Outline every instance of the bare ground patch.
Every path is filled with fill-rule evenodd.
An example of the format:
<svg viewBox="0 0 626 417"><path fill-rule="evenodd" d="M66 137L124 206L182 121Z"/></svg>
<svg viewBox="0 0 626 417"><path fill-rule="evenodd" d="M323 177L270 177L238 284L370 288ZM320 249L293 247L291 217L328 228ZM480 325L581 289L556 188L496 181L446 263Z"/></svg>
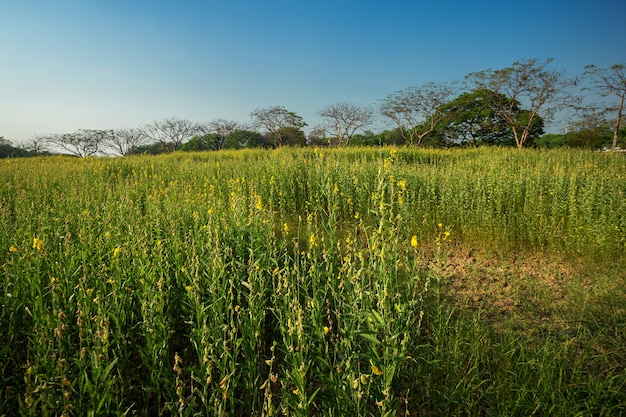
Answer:
<svg viewBox="0 0 626 417"><path fill-rule="evenodd" d="M625 279L619 279L619 272L590 266L580 260L537 254L524 253L506 256L476 248L456 247L445 252L441 268L443 289L448 302L461 313L480 312L480 318L495 328L512 325L523 331L546 328L564 332L578 324L583 314L592 310L612 308L611 315L623 316L626 303ZM625 303L614 302L622 299Z"/></svg>

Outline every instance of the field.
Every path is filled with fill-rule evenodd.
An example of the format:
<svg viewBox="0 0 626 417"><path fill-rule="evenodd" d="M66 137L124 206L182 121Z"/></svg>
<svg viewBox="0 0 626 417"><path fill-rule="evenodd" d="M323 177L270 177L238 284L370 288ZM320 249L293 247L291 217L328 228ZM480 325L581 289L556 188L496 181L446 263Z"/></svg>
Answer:
<svg viewBox="0 0 626 417"><path fill-rule="evenodd" d="M204 415L209 416L401 416L408 415L527 416L626 415L626 163L624 155L568 150L549 151L494 149L453 151L398 148L303 149L255 150L115 158L51 157L0 161L0 416Z"/></svg>

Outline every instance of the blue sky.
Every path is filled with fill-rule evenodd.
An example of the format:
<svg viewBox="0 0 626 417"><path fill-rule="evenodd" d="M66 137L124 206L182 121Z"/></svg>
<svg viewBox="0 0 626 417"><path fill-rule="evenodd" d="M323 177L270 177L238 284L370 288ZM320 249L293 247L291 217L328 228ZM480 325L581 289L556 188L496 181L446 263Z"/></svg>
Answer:
<svg viewBox="0 0 626 417"><path fill-rule="evenodd" d="M626 62L626 3L622 0L430 1L264 0L149 1L139 0L0 0L0 135L16 143L35 133L64 133L82 129L111 129L131 127L174 116L203 123L218 118L249 122L249 113L257 108L279 105L299 114L312 127L320 122L315 112L325 106L339 102L373 105L396 90L428 82L462 81L469 72L507 67L517 60L554 57L553 67L573 76L582 73L585 65L607 66Z"/></svg>

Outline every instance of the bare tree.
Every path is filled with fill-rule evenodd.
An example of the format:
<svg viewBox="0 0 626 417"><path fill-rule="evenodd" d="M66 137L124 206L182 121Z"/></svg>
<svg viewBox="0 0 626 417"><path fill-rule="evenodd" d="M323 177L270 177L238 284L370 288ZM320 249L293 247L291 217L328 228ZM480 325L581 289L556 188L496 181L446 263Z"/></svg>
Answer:
<svg viewBox="0 0 626 417"><path fill-rule="evenodd" d="M475 84L476 88L489 92L492 96L501 115L512 130L518 149L522 149L537 117L541 116L545 121L549 121L557 110L573 104L576 100L569 90L578 83L578 79L567 79L563 72L546 69L553 59L547 59L543 62L539 62L536 58L525 61L516 61L511 67L498 70L489 70L468 74L467 79ZM518 112L518 103L529 108L527 112L522 113Z"/></svg>
<svg viewBox="0 0 626 417"><path fill-rule="evenodd" d="M250 114L253 121L253 127L257 128L261 127L265 128L272 137L277 147L281 147L283 143L285 128L291 128L300 129L306 125L302 118L295 113L287 110L281 106L275 106L266 108L257 109Z"/></svg>
<svg viewBox="0 0 626 417"><path fill-rule="evenodd" d="M330 140L327 140L327 134L325 126L318 125L311 129L307 138L307 143L314 146L325 145L329 144Z"/></svg>
<svg viewBox="0 0 626 417"><path fill-rule="evenodd" d="M326 129L334 135L339 145L347 145L354 134L357 130L373 123L376 117L374 110L370 107L342 102L335 104L329 105L321 109L317 114L324 119L324 125Z"/></svg>
<svg viewBox="0 0 626 417"><path fill-rule="evenodd" d="M112 136L111 136L106 144L108 148L112 149L114 153L124 156L130 151L145 144L147 142L147 138L142 130L135 128L128 129L118 129L114 131Z"/></svg>
<svg viewBox="0 0 626 417"><path fill-rule="evenodd" d="M433 131L444 116L441 110L442 106L449 102L456 91L455 84L451 83L436 84L431 82L423 85L414 86L392 93L382 101L380 111L382 115L389 118L398 128L406 143L410 145L420 146L424 138Z"/></svg>
<svg viewBox="0 0 626 417"><path fill-rule="evenodd" d="M191 138L201 132L198 124L189 120L176 118L170 118L154 122L143 126L141 129L145 136L153 141L162 145L167 150L171 152L180 148L183 143Z"/></svg>
<svg viewBox="0 0 626 417"><path fill-rule="evenodd" d="M626 94L626 83L625 64L617 64L607 68L599 68L593 65L586 66L585 75L590 77L594 90L603 96L614 95L619 98L619 105L615 107L608 107L606 110L617 111L617 116L613 132L612 145L612 151L616 150L618 136L621 123L624 105L624 101Z"/></svg>
<svg viewBox="0 0 626 417"><path fill-rule="evenodd" d="M47 152L47 145L49 142L49 135L37 134L33 134L24 141L21 145L24 149L31 153L35 155L39 155L43 154Z"/></svg>
<svg viewBox="0 0 626 417"><path fill-rule="evenodd" d="M214 134L211 145L214 150L224 149L228 144L234 132L247 129L245 125L238 122L220 118L219 118L199 126L203 135Z"/></svg>
<svg viewBox="0 0 626 417"><path fill-rule="evenodd" d="M113 130L101 130L81 129L76 132L67 134L59 134L48 136L48 143L55 145L73 155L81 157L93 156L99 153L110 140L113 135Z"/></svg>

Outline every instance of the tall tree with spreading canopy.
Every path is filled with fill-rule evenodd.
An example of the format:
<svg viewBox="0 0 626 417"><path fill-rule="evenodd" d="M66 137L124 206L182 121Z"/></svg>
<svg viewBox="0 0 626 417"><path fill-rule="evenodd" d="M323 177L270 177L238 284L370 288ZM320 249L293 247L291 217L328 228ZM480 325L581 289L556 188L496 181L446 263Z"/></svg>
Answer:
<svg viewBox="0 0 626 417"><path fill-rule="evenodd" d="M432 82L423 85L413 86L393 93L383 100L380 107L381 114L391 120L398 128L407 145L420 146L424 138L434 130L443 117L441 109L450 99L456 91L455 83L448 83L436 84Z"/></svg>
<svg viewBox="0 0 626 417"><path fill-rule="evenodd" d="M295 113L288 110L281 106L274 106L270 107L257 109L250 114L255 128L265 128L274 140L274 145L277 147L281 147L284 143L285 128L291 128L300 129L307 125L300 116Z"/></svg>
<svg viewBox="0 0 626 417"><path fill-rule="evenodd" d="M615 125L613 131L612 146L612 150L615 151L617 146L617 141L621 124L622 117L624 106L624 101L626 94L626 79L625 64L617 64L607 68L601 68L591 65L586 67L585 75L591 77L593 89L605 97L611 95L617 96L620 103L616 106L609 106L606 110L616 111L617 115Z"/></svg>
<svg viewBox="0 0 626 417"><path fill-rule="evenodd" d="M325 129L335 136L337 142L340 146L347 145L354 134L357 130L372 124L376 118L374 110L370 107L342 102L326 106L317 113L324 121Z"/></svg>
<svg viewBox="0 0 626 417"><path fill-rule="evenodd" d="M501 142L505 137L511 133L509 127L498 111L496 104L492 99L492 95L483 90L475 90L470 92L464 92L441 108L443 118L436 130L441 134L447 144L461 144L468 143L475 147L480 143L493 144Z"/></svg>
<svg viewBox="0 0 626 417"><path fill-rule="evenodd" d="M96 155L102 151L106 145L111 139L113 135L113 130L103 130L81 129L73 133L49 135L48 142L68 152L73 155L80 157L84 157Z"/></svg>
<svg viewBox="0 0 626 417"><path fill-rule="evenodd" d="M536 120L540 116L546 121L550 120L556 111L574 103L576 98L570 93L570 88L576 85L579 80L566 78L564 72L551 70L547 68L553 59L547 59L541 63L537 58L513 63L511 67L497 70L490 69L472 73L467 76L468 81L474 84L475 88L489 92L497 107L500 114L511 129L518 149L522 149L528 139ZM519 113L518 103L528 109L526 112Z"/></svg>

